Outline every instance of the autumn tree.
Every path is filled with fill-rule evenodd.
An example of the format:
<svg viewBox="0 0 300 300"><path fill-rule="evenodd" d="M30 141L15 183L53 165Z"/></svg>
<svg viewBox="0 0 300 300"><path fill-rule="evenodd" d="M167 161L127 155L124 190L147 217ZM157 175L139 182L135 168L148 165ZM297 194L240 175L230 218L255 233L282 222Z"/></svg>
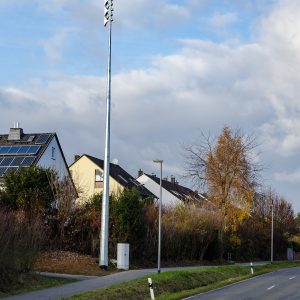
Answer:
<svg viewBox="0 0 300 300"><path fill-rule="evenodd" d="M223 218L223 229L226 231L234 231L236 227L250 212L253 202L254 189L258 176L258 171L262 168L254 162L253 154L256 147L255 139L253 137L244 135L238 130L234 131L225 126L217 139L213 139L209 137L202 136L200 143L195 144L185 147L186 161L186 175L192 178L197 185L199 185L207 191L208 199L222 212Z"/></svg>
<svg viewBox="0 0 300 300"><path fill-rule="evenodd" d="M238 231L238 235L242 242L237 256L241 259L247 260L250 259L260 259L265 260L270 258L271 232L271 222L272 210L271 206L273 203L274 209L274 255L275 259L286 259L286 249L289 242L297 242L297 225L294 216L294 212L290 203L270 189L264 189L254 195L254 205L250 216L239 225Z"/></svg>

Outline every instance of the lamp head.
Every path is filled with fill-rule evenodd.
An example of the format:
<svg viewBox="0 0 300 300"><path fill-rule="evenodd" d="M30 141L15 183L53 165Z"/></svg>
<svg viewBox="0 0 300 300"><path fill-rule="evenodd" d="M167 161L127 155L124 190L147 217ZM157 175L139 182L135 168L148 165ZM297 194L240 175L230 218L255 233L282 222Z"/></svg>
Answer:
<svg viewBox="0 0 300 300"><path fill-rule="evenodd" d="M152 161L155 163L161 163L162 165L163 161L164 160L159 160L157 159Z"/></svg>

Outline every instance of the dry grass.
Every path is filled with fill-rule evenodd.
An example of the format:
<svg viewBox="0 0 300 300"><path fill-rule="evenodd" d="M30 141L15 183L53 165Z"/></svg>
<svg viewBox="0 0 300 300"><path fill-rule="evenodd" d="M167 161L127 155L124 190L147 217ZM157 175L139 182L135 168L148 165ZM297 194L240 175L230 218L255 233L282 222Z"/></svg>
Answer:
<svg viewBox="0 0 300 300"><path fill-rule="evenodd" d="M69 283L75 282L77 281L73 279L59 278L55 278L26 273L21 275L23 276L19 276L19 280L12 285L11 284L10 288L4 291L0 291L0 298L32 291L44 289Z"/></svg>
<svg viewBox="0 0 300 300"><path fill-rule="evenodd" d="M90 275L88 276L102 276L117 272L117 270L111 268L107 271L101 270L98 265L96 259L89 256L67 251L53 251L49 252L46 252L40 255L35 266L35 271L45 272L49 272L65 274Z"/></svg>

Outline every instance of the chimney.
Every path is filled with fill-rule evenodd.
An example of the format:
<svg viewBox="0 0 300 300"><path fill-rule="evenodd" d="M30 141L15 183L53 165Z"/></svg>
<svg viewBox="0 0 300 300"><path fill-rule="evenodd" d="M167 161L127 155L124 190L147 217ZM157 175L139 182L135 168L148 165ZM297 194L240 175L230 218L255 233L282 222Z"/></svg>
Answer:
<svg viewBox="0 0 300 300"><path fill-rule="evenodd" d="M142 169L139 169L138 172L138 177L142 176L144 173Z"/></svg>
<svg viewBox="0 0 300 300"><path fill-rule="evenodd" d="M172 174L171 176L171 183L175 185L176 183L176 179Z"/></svg>
<svg viewBox="0 0 300 300"><path fill-rule="evenodd" d="M81 156L76 154L74 157L74 160L76 163L77 159L78 161Z"/></svg>
<svg viewBox="0 0 300 300"><path fill-rule="evenodd" d="M20 141L23 135L23 129L18 127L19 123L17 123L17 128L14 124L14 128L10 128L9 134L8 137L8 141Z"/></svg>

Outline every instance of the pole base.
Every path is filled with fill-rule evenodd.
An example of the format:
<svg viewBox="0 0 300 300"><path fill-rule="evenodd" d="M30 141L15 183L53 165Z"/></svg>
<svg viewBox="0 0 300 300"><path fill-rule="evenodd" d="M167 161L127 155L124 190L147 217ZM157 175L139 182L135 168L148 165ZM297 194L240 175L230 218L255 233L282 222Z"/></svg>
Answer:
<svg viewBox="0 0 300 300"><path fill-rule="evenodd" d="M106 271L108 271L108 266L104 265L100 265L100 268Z"/></svg>

